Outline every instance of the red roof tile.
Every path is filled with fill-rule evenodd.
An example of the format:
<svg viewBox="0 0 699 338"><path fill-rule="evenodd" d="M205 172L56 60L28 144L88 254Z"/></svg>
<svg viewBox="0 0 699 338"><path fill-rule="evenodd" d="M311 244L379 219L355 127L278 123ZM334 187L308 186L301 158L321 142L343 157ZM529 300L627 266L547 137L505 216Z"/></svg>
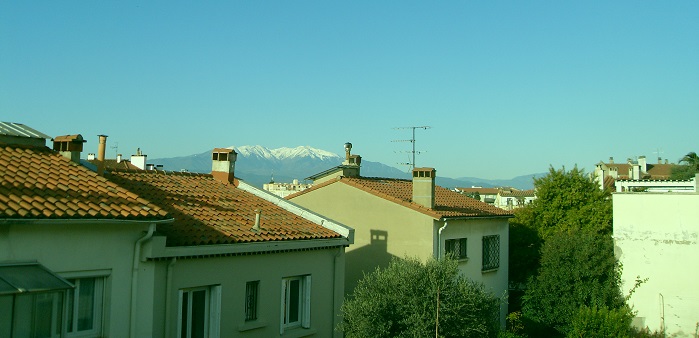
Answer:
<svg viewBox="0 0 699 338"><path fill-rule="evenodd" d="M164 210L145 200L138 201L124 189L82 166L74 163L46 147L38 147L0 144L0 203L0 219L85 219L158 220L169 218ZM115 212L122 209L130 210L126 213Z"/></svg>
<svg viewBox="0 0 699 338"><path fill-rule="evenodd" d="M412 202L412 181L401 179L354 177L341 177L340 179L327 181L300 192L288 196L287 199L293 199L294 197L314 191L328 185L338 183L343 183L373 194L377 196L405 206L436 218L465 217L504 216L512 216L511 212L507 211L439 186L435 186L435 207L431 209Z"/></svg>
<svg viewBox="0 0 699 338"><path fill-rule="evenodd" d="M341 238L340 234L288 211L277 205L236 187L216 180L209 174L203 174L157 171L134 171L116 170L106 175L110 180L151 201L169 212L175 219L173 223L158 226L158 230L167 236L167 246L177 246L243 243L250 242ZM253 231L257 210L261 211L260 231Z"/></svg>

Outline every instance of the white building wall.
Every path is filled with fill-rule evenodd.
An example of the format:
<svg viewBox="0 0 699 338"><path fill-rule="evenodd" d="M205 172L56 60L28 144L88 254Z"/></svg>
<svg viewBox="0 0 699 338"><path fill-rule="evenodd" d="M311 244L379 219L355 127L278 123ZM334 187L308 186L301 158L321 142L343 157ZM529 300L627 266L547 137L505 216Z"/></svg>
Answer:
<svg viewBox="0 0 699 338"><path fill-rule="evenodd" d="M129 337L132 266L135 242L146 233L148 223L134 224L114 222L110 223L102 222L69 224L64 221L57 221L53 224L49 221L34 222L6 223L0 225L0 261L36 261L64 278L105 276L104 296L103 331L105 337Z"/></svg>
<svg viewBox="0 0 699 338"><path fill-rule="evenodd" d="M696 267L699 263L699 194L689 193L618 193L613 195L615 252L623 266L622 291L628 294L638 276L642 279L648 278L647 282L641 285L630 298L630 303L637 312L636 325L666 332L667 336L694 337L699 323L699 289L697 283L699 272Z"/></svg>

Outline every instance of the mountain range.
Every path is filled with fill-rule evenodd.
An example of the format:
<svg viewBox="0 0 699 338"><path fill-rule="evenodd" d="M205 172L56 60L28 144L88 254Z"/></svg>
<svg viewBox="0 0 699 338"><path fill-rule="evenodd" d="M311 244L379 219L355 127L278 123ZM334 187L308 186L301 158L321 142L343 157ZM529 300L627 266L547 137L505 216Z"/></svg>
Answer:
<svg viewBox="0 0 699 338"><path fill-rule="evenodd" d="M293 148L284 147L275 149L271 149L257 145L229 146L238 153L235 168L235 175L248 183L261 188L263 184L268 183L272 180L276 182L292 182L295 178L302 182L306 178L315 174L340 165L345 158L337 154L308 146L300 146ZM521 189L533 189L533 177L540 177L546 174L533 174L516 177L508 180L495 180L470 177L451 178L438 176L436 181L438 185L448 188L477 186L482 187L497 187L506 186ZM179 157L148 159L149 163L161 165L163 170L178 171L186 171L200 173L209 173L211 169L211 152L207 151L202 153ZM361 167L361 175L365 177L378 177L410 179L410 173L378 162L362 160Z"/></svg>

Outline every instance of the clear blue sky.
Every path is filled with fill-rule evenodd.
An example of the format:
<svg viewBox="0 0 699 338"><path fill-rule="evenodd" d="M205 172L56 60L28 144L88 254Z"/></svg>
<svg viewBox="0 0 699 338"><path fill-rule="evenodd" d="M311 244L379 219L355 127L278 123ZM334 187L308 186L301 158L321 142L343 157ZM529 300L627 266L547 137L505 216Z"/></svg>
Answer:
<svg viewBox="0 0 699 338"><path fill-rule="evenodd" d="M646 155L652 161L659 155L674 162L689 151L698 151L697 134L699 123L699 1L227 1L0 1L0 117L1 121L22 123L53 136L81 133L88 141L85 152L97 152L98 134L108 134L109 158L117 151L128 157L140 147L151 159L188 155L233 145L261 145L271 148L307 145L341 154L347 140L364 159L396 166L409 159L410 144L391 141L411 138L411 130L394 127L431 126L429 130L416 130L417 165L435 167L439 176L456 177L506 178L577 165L590 171L596 162Z"/></svg>

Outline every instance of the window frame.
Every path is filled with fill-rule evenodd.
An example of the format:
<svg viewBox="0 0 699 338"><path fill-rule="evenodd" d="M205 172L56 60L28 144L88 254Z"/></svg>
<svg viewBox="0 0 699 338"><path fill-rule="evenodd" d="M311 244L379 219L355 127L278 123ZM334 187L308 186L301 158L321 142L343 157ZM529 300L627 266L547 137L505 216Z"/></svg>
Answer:
<svg viewBox="0 0 699 338"><path fill-rule="evenodd" d="M459 238L445 239L445 247L444 254L447 255L451 254L455 252L455 248L458 244L459 249L458 254L453 256L456 260L468 260L468 244L467 237L462 237L464 238ZM463 250L460 249L463 248Z"/></svg>
<svg viewBox="0 0 699 338"><path fill-rule="evenodd" d="M190 301L195 292L204 291L204 298L205 302L204 309L205 313L203 319L204 337L213 338L218 338L220 334L220 309L221 285L211 285L209 286L203 286L179 289L178 294L177 332L178 338L191 338L192 334L191 330L192 326L193 303ZM183 315L183 299L184 301L187 294L187 309L186 318ZM182 325L186 319L187 324L185 328ZM184 337L182 334L183 329L187 331Z"/></svg>
<svg viewBox="0 0 699 338"><path fill-rule="evenodd" d="M281 294L280 305L281 303L280 324L280 335L286 330L302 327L303 328L310 328L310 311L311 305L310 301L311 291L311 275L303 275L301 276L294 276L282 278ZM294 281L298 281L297 300L297 307L298 319L292 322L289 317L290 313L289 305L292 305L292 293L293 289L292 284Z"/></svg>
<svg viewBox="0 0 699 338"><path fill-rule="evenodd" d="M245 322L249 322L258 320L259 296L260 280L255 280L246 282L245 300L244 303L245 307L244 310L245 318Z"/></svg>
<svg viewBox="0 0 699 338"><path fill-rule="evenodd" d="M488 271L495 270L499 268L500 258L500 235L487 235L482 237L482 271Z"/></svg>
<svg viewBox="0 0 699 338"><path fill-rule="evenodd" d="M102 335L104 316L105 291L106 277L102 276L80 276L66 279L70 282L75 285L75 288L66 292L64 306L63 324L66 337L98 337ZM91 294L93 308L92 311L92 319L93 323L91 329L79 330L80 294L81 285L88 280L94 280L94 287ZM69 323L70 320L74 323ZM72 307L72 314L70 313Z"/></svg>

